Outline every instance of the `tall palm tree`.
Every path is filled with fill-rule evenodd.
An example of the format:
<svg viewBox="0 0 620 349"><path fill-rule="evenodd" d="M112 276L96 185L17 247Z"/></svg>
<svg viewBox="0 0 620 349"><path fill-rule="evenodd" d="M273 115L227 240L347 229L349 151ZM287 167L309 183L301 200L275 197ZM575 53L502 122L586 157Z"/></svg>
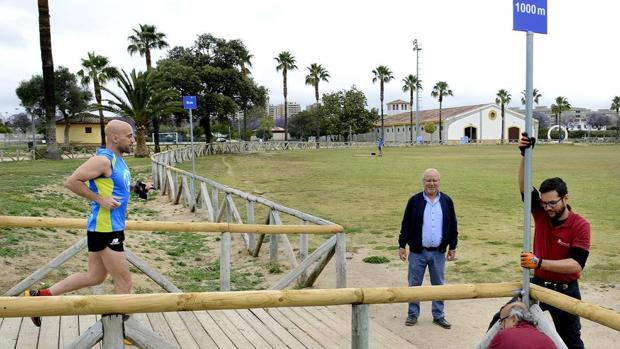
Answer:
<svg viewBox="0 0 620 349"><path fill-rule="evenodd" d="M501 142L503 145L505 138L505 105L509 104L511 100L511 94L507 91L503 89L500 89L497 93L495 101L495 103L501 105Z"/></svg>
<svg viewBox="0 0 620 349"><path fill-rule="evenodd" d="M240 70L245 79L251 74L249 67L252 67L251 59L253 58L253 55L248 52L247 50L243 50L240 54ZM243 108L243 135L242 139L246 141L247 127L247 103L244 103Z"/></svg>
<svg viewBox="0 0 620 349"><path fill-rule="evenodd" d="M308 85L313 86L315 91L315 99L316 101L315 108L317 120L317 137L316 135L317 147L318 147L320 137L320 133L319 96L319 85L320 81L329 82L330 75L326 69L320 64L312 63L308 68L309 74L305 78L305 84Z"/></svg>
<svg viewBox="0 0 620 349"><path fill-rule="evenodd" d="M287 88L287 73L289 70L293 70L297 69L295 57L287 51L282 51L278 56L274 58L277 62L276 71L282 71L283 77L283 88L284 102L285 124L285 141L289 140L288 139L288 111Z"/></svg>
<svg viewBox="0 0 620 349"><path fill-rule="evenodd" d="M402 81L404 84L401 91L405 92L410 91L410 141L413 145L413 101L414 91L418 90L422 90L422 81L415 75L410 74L405 78ZM417 130L417 124L416 127Z"/></svg>
<svg viewBox="0 0 620 349"><path fill-rule="evenodd" d="M55 113L56 109L55 100L55 85L52 49L51 44L51 36L48 0L38 0L39 26L40 42L40 46L43 74L44 94L46 121L46 134L47 138L46 153L46 157L52 159L60 159L56 139ZM35 143L32 148L35 149Z"/></svg>
<svg viewBox="0 0 620 349"><path fill-rule="evenodd" d="M617 135L617 139L620 139L620 118L619 114L620 108L620 96L614 96L612 100L612 104L610 108L611 109L616 111L617 127L616 125Z"/></svg>
<svg viewBox="0 0 620 349"><path fill-rule="evenodd" d="M539 91L538 89L534 88L532 92L533 102L538 105L539 101L539 100L542 96ZM526 104L526 92L524 89L521 93L522 95L521 100L521 104L524 105Z"/></svg>
<svg viewBox="0 0 620 349"><path fill-rule="evenodd" d="M390 81L394 78L390 69L386 66L381 65L372 71L374 75L372 82L380 81L380 93L381 109L380 107L381 113L381 139L385 140L384 135L384 115L383 111L384 91L384 84Z"/></svg>
<svg viewBox="0 0 620 349"><path fill-rule="evenodd" d="M130 55L132 55L137 52L141 56L145 56L147 70L152 69L151 58L151 49L162 49L169 46L165 40L166 34L158 32L154 25L140 24L139 29L133 29L134 34L128 37L130 44L127 48ZM153 115L154 140L156 153L160 152L159 135L159 115Z"/></svg>
<svg viewBox="0 0 620 349"><path fill-rule="evenodd" d="M147 70L152 69L151 58L151 49L162 49L169 46L165 40L166 34L158 32L154 25L144 24L140 24L139 29L133 29L134 34L128 37L130 44L127 49L130 55L137 53L141 56L145 56Z"/></svg>
<svg viewBox="0 0 620 349"><path fill-rule="evenodd" d="M438 98L439 104L440 104L439 109L439 142L442 143L442 104L444 96L453 96L453 92L445 81L440 81L435 84L431 93L432 97Z"/></svg>
<svg viewBox="0 0 620 349"><path fill-rule="evenodd" d="M134 119L137 131L136 138L136 146L135 157L145 157L149 155L149 150L146 146L146 141L145 132L147 124L151 120L153 115L160 115L166 113L170 113L181 110L181 105L178 97L174 91L163 87L161 81L157 79L151 71L136 73L135 69L128 74L124 71L117 77L117 86L123 92L124 97L104 87L101 88L110 94L114 99L106 99L107 104L104 108L109 111L125 117Z"/></svg>
<svg viewBox="0 0 620 349"><path fill-rule="evenodd" d="M565 97L560 96L555 98L555 104L551 104L551 111L555 114L556 118L556 125L558 126L559 138L559 142L561 143L562 141L560 124L561 120L561 116L562 112L567 111L571 109L571 105L570 104Z"/></svg>
<svg viewBox="0 0 620 349"><path fill-rule="evenodd" d="M95 54L95 52L88 52L88 59L82 59L82 69L76 73L80 76L82 84L87 85L92 80L94 88L95 97L97 104L97 108L99 112L100 131L101 141L101 147L105 147L106 145L104 129L104 118L102 108L102 104L101 91L102 87L108 80L116 78L118 75L118 70L114 67L110 65L107 57Z"/></svg>

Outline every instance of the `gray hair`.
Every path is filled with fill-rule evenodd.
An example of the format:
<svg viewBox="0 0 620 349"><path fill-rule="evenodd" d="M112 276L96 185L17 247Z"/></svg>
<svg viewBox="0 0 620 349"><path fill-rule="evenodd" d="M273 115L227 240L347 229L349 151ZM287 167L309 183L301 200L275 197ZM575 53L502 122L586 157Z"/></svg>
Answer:
<svg viewBox="0 0 620 349"><path fill-rule="evenodd" d="M511 308L508 315L511 316L516 316L516 318L520 321L525 321L533 325L533 326L537 326L537 321L529 310L522 308L518 306L514 306L516 307Z"/></svg>
<svg viewBox="0 0 620 349"><path fill-rule="evenodd" d="M437 169L433 168L427 168L423 173L422 181L423 181L427 174L432 173L434 173L433 172L437 174L439 178L441 177L439 171Z"/></svg>

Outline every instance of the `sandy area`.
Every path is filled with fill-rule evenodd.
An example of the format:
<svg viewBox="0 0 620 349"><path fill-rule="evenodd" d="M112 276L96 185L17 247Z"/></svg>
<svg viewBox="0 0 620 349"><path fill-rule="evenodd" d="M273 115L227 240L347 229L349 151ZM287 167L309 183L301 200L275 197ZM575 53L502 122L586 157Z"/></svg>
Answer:
<svg viewBox="0 0 620 349"><path fill-rule="evenodd" d="M404 325L407 314L407 304L383 304L370 306L370 315L373 320L396 333L421 349L464 348L473 348L485 334L489 322L494 314L509 299L485 299L446 301L445 306L446 319L452 323L452 329L446 330L432 324L431 302L422 302L420 319L416 326L408 327ZM355 254L347 253L347 287L401 287L407 285L407 272L405 263L400 267L389 266L385 264L369 264L362 261L367 255L367 251L359 249ZM620 341L620 332L608 328L588 320L582 319L582 336L587 348L617 348ZM581 285L582 296L584 301L620 312L620 287L604 291L585 285ZM335 269L333 261L323 272L316 285L320 288L335 287ZM428 276L424 283L429 285Z"/></svg>

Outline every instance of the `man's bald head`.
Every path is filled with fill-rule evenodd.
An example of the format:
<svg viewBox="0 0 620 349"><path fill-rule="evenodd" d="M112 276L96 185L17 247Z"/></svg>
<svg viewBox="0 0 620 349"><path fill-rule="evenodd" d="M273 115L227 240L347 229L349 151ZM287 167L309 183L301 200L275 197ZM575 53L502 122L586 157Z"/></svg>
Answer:
<svg viewBox="0 0 620 349"><path fill-rule="evenodd" d="M114 135L120 135L127 132L128 129L131 130L131 126L126 122L119 120L112 120L106 125L105 130L105 134L108 138Z"/></svg>

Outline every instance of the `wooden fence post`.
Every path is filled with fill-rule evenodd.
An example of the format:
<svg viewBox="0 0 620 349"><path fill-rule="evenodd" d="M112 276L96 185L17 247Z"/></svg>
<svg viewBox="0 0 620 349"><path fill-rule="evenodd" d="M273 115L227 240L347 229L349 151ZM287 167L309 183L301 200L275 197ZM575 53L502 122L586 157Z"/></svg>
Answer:
<svg viewBox="0 0 620 349"><path fill-rule="evenodd" d="M221 235L221 239L220 244L221 248L220 257L220 291L230 291L230 284L231 276L230 278L231 268L231 236L230 232L223 232ZM232 209L225 199L223 203L225 203L225 208L227 212L227 222L231 223L233 216Z"/></svg>
<svg viewBox="0 0 620 349"><path fill-rule="evenodd" d="M118 314L102 315L103 332L102 349L124 349L124 345L123 324L122 315Z"/></svg>
<svg viewBox="0 0 620 349"><path fill-rule="evenodd" d="M336 288L346 288L347 283L346 278L346 237L344 233L337 233L336 236Z"/></svg>
<svg viewBox="0 0 620 349"><path fill-rule="evenodd" d="M276 234L270 234L270 262L273 263L278 263L278 238ZM274 210L270 210L269 217L269 224L275 224L272 212Z"/></svg>
<svg viewBox="0 0 620 349"><path fill-rule="evenodd" d="M367 349L369 346L369 304L352 304L352 319L351 326L352 330L351 347L353 349Z"/></svg>
<svg viewBox="0 0 620 349"><path fill-rule="evenodd" d="M254 215L254 202L250 200L247 200L246 210L247 212L247 224L254 224L255 220ZM249 241L248 248L248 253L252 254L256 246L256 234L248 234Z"/></svg>
<svg viewBox="0 0 620 349"><path fill-rule="evenodd" d="M300 248L299 249L300 258L300 262L303 262L308 256L308 251L309 235L307 234L300 234L299 239ZM305 269L304 271L300 276L299 280L299 284L304 284L307 278L307 272ZM300 224L304 225L308 223L304 219L300 219Z"/></svg>

